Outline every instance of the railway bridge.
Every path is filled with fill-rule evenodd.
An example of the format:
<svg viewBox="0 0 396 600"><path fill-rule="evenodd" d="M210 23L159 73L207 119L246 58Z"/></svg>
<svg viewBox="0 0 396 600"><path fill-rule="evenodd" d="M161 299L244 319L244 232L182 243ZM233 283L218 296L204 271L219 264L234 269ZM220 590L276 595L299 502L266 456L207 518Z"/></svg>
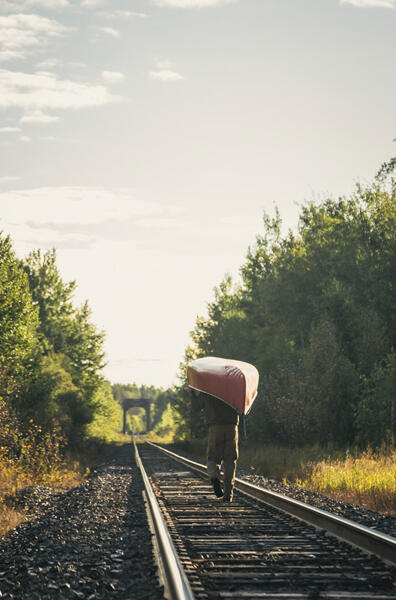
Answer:
<svg viewBox="0 0 396 600"><path fill-rule="evenodd" d="M139 398L124 398L122 403L123 407L123 433L126 434L126 416L128 411L132 408L144 408L146 413L146 430L149 431L151 430L151 405L154 399L141 397Z"/></svg>

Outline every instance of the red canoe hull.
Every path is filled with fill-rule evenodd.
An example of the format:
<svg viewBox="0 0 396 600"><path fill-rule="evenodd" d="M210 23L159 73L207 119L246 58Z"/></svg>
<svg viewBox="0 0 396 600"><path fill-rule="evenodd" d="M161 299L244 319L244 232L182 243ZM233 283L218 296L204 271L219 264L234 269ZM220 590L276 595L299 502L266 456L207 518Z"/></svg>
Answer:
<svg viewBox="0 0 396 600"><path fill-rule="evenodd" d="M187 375L189 387L214 396L222 400L231 406L241 414L247 415L256 397L259 379L259 374L256 368L251 364L241 361L225 359L214 357L205 357L191 362L187 368Z"/></svg>

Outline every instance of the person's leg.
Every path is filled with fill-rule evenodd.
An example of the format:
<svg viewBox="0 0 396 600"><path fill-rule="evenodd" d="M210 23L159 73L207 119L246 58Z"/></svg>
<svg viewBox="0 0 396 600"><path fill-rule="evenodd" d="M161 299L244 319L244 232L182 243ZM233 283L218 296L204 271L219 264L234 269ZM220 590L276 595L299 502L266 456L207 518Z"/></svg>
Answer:
<svg viewBox="0 0 396 600"><path fill-rule="evenodd" d="M210 425L208 432L207 463L208 475L212 483L216 496L221 498L222 494L220 479L221 449L219 447L219 443L217 427L214 425Z"/></svg>
<svg viewBox="0 0 396 600"><path fill-rule="evenodd" d="M224 492L223 499L226 501L232 501L233 495L233 490L235 479L235 473L238 456L238 427L229 425L227 428L225 435L225 443L223 463L224 467Z"/></svg>

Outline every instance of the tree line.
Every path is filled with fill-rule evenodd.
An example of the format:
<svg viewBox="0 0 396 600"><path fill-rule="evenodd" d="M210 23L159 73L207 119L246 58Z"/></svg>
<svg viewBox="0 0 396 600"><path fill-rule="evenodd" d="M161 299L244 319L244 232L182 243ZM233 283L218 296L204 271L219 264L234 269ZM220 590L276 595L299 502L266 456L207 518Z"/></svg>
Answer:
<svg viewBox="0 0 396 600"><path fill-rule="evenodd" d="M192 344L186 349L182 375L189 360L203 356L230 357L254 363L259 370L261 379L258 398L247 420L248 431L254 439L294 445L315 444L343 447L356 443L378 445L396 433L396 198L395 159L383 164L372 185L357 185L351 196L307 203L301 209L297 232L282 233L282 221L278 210L273 217L264 214L264 229L250 249L240 270L241 279L236 284L229 275L215 288L213 301L208 304L207 316L198 318L191 334ZM204 431L198 417L191 415L187 399L180 388L181 399L177 403L180 430L199 436Z"/></svg>
<svg viewBox="0 0 396 600"><path fill-rule="evenodd" d="M12 429L14 441L18 439L18 432L33 423L40 427L36 431L55 432L70 445L76 444L87 435L119 427L121 411L113 398L110 384L104 380L101 371L104 365L104 333L97 330L91 321L91 312L87 302L77 308L73 301L76 283L63 281L56 263L56 252L35 250L21 261L15 254L9 236L0 233L0 401L3 418L0 430L0 445L4 447Z"/></svg>

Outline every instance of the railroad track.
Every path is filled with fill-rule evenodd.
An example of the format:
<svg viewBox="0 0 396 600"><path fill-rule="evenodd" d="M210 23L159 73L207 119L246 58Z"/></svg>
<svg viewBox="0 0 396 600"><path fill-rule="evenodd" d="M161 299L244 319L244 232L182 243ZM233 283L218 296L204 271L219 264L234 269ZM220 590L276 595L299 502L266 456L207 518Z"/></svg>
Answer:
<svg viewBox="0 0 396 600"><path fill-rule="evenodd" d="M152 528L156 538L157 556L168 597L173 599L287 600L326 598L334 600L396 600L396 540L296 501L238 480L233 503L228 504L216 499L208 481L202 478L207 468L152 444L143 444L138 446L137 461L143 472ZM353 542L354 546L329 534L329 530ZM369 554L366 550L373 551L384 558Z"/></svg>

